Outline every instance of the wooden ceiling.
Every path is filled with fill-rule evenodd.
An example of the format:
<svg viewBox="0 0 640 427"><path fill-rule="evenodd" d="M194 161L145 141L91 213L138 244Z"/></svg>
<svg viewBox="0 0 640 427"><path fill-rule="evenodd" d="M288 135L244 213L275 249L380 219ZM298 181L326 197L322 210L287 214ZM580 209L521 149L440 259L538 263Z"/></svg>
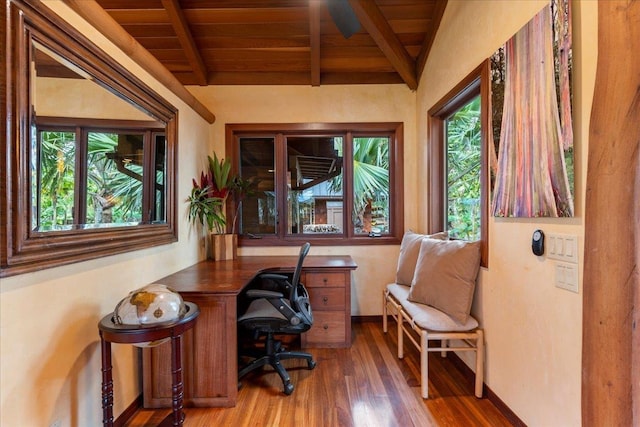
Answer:
<svg viewBox="0 0 640 427"><path fill-rule="evenodd" d="M185 85L302 85L403 83L413 90L417 88L419 78L448 0L349 0L361 26L360 30L348 39L344 38L334 23L325 3L330 0L96 0L99 5Z"/></svg>

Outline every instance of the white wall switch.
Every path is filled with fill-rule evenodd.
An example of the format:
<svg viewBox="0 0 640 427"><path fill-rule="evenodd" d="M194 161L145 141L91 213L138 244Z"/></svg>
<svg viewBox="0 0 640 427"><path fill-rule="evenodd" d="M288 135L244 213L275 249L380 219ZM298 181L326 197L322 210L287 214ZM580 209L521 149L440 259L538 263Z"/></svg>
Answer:
<svg viewBox="0 0 640 427"><path fill-rule="evenodd" d="M577 264L578 262L578 237L575 235L554 234L550 233L547 239L549 243L548 248L546 252L547 258Z"/></svg>
<svg viewBox="0 0 640 427"><path fill-rule="evenodd" d="M563 262L555 262L555 286L564 289L577 293L579 293L578 284L578 266L575 264Z"/></svg>

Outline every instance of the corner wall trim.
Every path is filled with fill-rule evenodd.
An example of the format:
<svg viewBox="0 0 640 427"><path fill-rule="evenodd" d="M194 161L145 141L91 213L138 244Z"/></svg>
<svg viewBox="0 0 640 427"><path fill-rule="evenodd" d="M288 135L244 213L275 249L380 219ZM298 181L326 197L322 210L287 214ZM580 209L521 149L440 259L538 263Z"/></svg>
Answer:
<svg viewBox="0 0 640 427"><path fill-rule="evenodd" d="M152 55L117 23L95 0L63 0L63 2L93 26L127 55L188 105L210 124L215 122L215 115L204 105L191 94L165 66Z"/></svg>

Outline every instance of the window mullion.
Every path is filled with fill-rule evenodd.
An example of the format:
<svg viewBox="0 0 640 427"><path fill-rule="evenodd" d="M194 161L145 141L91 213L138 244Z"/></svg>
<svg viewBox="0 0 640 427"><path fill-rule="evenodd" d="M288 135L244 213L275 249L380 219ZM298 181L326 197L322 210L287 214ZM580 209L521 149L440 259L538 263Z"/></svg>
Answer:
<svg viewBox="0 0 640 427"><path fill-rule="evenodd" d="M155 152L150 130L145 130L143 138L143 169L142 178L143 182L142 201L142 223L149 223L151 220L152 203L150 202L154 199L155 187L155 169L154 165L155 159L154 152Z"/></svg>
<svg viewBox="0 0 640 427"><path fill-rule="evenodd" d="M345 136L343 150L343 204L344 202L343 211L343 230L345 238L351 238L354 236L353 211L354 198L353 193L353 131L348 131Z"/></svg>
<svg viewBox="0 0 640 427"><path fill-rule="evenodd" d="M75 181L76 183L76 190L74 196L74 223L79 224L86 224L88 196L87 170L88 166L88 138L89 132L86 128L80 127L76 127L76 161L75 165L76 173Z"/></svg>
<svg viewBox="0 0 640 427"><path fill-rule="evenodd" d="M287 226L287 184L287 155L286 138L283 133L277 133L275 140L275 174L276 210L276 234L280 240L286 237Z"/></svg>

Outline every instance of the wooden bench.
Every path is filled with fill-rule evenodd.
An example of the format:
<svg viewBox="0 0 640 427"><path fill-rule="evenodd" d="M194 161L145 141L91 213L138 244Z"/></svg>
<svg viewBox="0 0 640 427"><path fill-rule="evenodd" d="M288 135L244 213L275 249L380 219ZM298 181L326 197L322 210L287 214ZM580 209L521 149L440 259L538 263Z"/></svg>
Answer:
<svg viewBox="0 0 640 427"><path fill-rule="evenodd" d="M407 301L410 287L394 283L386 286L383 292L383 332L388 332L388 314L397 321L398 349L398 358L402 359L404 355L404 334L411 341L421 354L420 358L421 368L421 394L424 399L428 399L428 352L441 352L442 357L446 357L446 353L450 351L471 351L476 353L475 396L481 399L483 391L484 346L483 331L479 327L477 320L470 316L465 324L460 324L443 312L428 305ZM439 347L429 347L429 341L438 340L442 343ZM455 346L451 345L451 340L455 340Z"/></svg>

